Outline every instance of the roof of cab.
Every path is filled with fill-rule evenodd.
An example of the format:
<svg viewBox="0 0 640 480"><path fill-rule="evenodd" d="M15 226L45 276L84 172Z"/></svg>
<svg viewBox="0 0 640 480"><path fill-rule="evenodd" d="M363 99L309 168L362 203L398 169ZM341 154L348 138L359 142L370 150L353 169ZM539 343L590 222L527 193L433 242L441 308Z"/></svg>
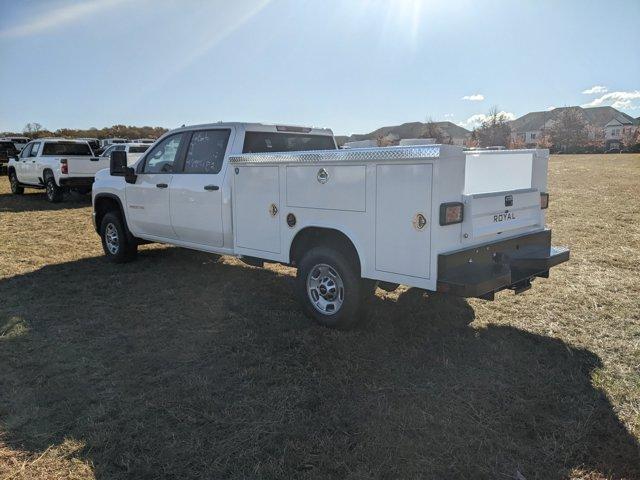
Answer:
<svg viewBox="0 0 640 480"><path fill-rule="evenodd" d="M87 140L83 139L72 139L56 137L45 137L43 138L39 138L32 140L35 141L60 142L75 143L87 143Z"/></svg>
<svg viewBox="0 0 640 480"><path fill-rule="evenodd" d="M193 125L186 125L170 131L174 132L184 130L229 127L234 127L243 131L270 132L277 132L278 128L301 129L309 129L309 131L301 132L290 131L287 133L299 133L317 135L333 136L332 130L328 128L320 128L305 126L294 125L272 124L241 122L217 122L215 123Z"/></svg>

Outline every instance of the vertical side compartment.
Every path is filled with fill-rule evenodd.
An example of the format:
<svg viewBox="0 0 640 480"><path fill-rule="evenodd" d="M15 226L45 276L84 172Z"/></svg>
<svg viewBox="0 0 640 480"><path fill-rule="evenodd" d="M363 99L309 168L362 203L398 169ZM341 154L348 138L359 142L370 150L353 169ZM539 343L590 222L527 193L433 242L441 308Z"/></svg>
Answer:
<svg viewBox="0 0 640 480"><path fill-rule="evenodd" d="M430 279L430 264L431 230L436 219L430 218L431 208L433 164L404 165L400 164L379 164L376 169L376 218L375 251L376 270L390 273ZM427 222L420 229L415 220L420 214Z"/></svg>
<svg viewBox="0 0 640 480"><path fill-rule="evenodd" d="M236 166L234 170L234 191L233 198L235 242L237 247L248 249L273 253L280 253L280 205L279 166Z"/></svg>

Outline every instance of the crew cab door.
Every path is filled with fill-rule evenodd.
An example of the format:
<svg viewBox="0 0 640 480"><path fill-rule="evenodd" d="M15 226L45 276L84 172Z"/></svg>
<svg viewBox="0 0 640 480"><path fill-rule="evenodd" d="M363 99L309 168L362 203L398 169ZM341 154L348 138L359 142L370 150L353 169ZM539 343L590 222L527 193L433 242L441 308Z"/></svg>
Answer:
<svg viewBox="0 0 640 480"><path fill-rule="evenodd" d="M19 182L26 183L27 181L28 170L28 166L31 162L30 155L31 150L33 146L33 143L28 143L22 150L15 165L16 175Z"/></svg>
<svg viewBox="0 0 640 480"><path fill-rule="evenodd" d="M148 153L139 168L135 184L126 184L126 198L129 229L136 235L157 237L167 239L176 239L176 234L171 226L170 215L169 188L172 182L174 174L174 169L184 147L183 140L186 134L181 132L165 138Z"/></svg>
<svg viewBox="0 0 640 480"><path fill-rule="evenodd" d="M224 177L226 169L222 169L227 150L233 142L229 140L233 131L229 129L207 129L193 131L185 134L185 154L175 171L170 188L170 208L171 224L178 239L190 243L215 247L223 247L223 219L222 212L223 196L229 193L224 191Z"/></svg>
<svg viewBox="0 0 640 480"><path fill-rule="evenodd" d="M42 142L34 142L29 152L29 156L23 164L23 178L25 183L34 184L40 183L39 179L41 170L39 155L42 147Z"/></svg>

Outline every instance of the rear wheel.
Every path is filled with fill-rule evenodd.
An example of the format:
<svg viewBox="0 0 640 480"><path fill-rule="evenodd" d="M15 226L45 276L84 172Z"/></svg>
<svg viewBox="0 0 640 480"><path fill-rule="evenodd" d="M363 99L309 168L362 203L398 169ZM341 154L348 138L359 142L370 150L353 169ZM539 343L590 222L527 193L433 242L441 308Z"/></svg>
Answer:
<svg viewBox="0 0 640 480"><path fill-rule="evenodd" d="M100 233L103 249L106 256L109 260L115 263L123 263L128 262L134 259L137 253L137 243L127 235L122 219L119 213L115 212L108 212L102 219L100 227Z"/></svg>
<svg viewBox="0 0 640 480"><path fill-rule="evenodd" d="M50 174L46 178L45 183L47 200L52 203L60 203L63 199L63 189L56 184L54 176Z"/></svg>
<svg viewBox="0 0 640 480"><path fill-rule="evenodd" d="M297 297L306 315L318 323L329 328L346 329L354 327L364 316L367 295L371 293L369 287L371 283L361 278L354 261L340 251L331 248L319 246L306 252L299 263L296 282Z"/></svg>
<svg viewBox="0 0 640 480"><path fill-rule="evenodd" d="M24 193L24 187L20 186L19 182L16 175L15 171L11 170L9 174L9 178L11 190L12 194L20 195Z"/></svg>

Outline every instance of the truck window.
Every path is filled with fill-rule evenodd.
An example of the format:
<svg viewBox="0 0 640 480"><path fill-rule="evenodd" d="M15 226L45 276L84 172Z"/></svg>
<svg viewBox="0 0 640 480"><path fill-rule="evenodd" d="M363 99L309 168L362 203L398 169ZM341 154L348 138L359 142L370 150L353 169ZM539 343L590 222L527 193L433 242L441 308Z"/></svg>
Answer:
<svg viewBox="0 0 640 480"><path fill-rule="evenodd" d="M336 147L332 136L322 135L311 135L291 133L273 132L246 132L243 149L243 153L287 152L292 151L331 150L335 150Z"/></svg>
<svg viewBox="0 0 640 480"><path fill-rule="evenodd" d="M32 157L37 157L38 153L39 152L41 143L39 142L35 142L32 146L29 156Z"/></svg>
<svg viewBox="0 0 640 480"><path fill-rule="evenodd" d="M92 154L89 145L86 143L64 142L45 142L43 150L43 156L61 156L65 155L74 156L91 156Z"/></svg>
<svg viewBox="0 0 640 480"><path fill-rule="evenodd" d="M4 141L0 142L0 152L1 152L7 156L12 156L17 154L18 152L13 143L9 141Z"/></svg>
<svg viewBox="0 0 640 480"><path fill-rule="evenodd" d="M129 153L145 153L149 146L147 145L143 146L135 146L129 147Z"/></svg>
<svg viewBox="0 0 640 480"><path fill-rule="evenodd" d="M184 133L178 133L166 138L149 152L145 159L143 173L172 173L174 164L178 153L183 134Z"/></svg>
<svg viewBox="0 0 640 480"><path fill-rule="evenodd" d="M110 157L111 152L114 151L115 147L113 146L109 146L111 147L106 148L101 155L103 157Z"/></svg>
<svg viewBox="0 0 640 480"><path fill-rule="evenodd" d="M184 173L195 173L216 174L221 170L228 141L230 134L230 130L213 130L195 131L192 136L188 149L185 161Z"/></svg>
<svg viewBox="0 0 640 480"><path fill-rule="evenodd" d="M23 149L20 154L20 158L25 158L29 156L32 148L33 144L27 144Z"/></svg>

